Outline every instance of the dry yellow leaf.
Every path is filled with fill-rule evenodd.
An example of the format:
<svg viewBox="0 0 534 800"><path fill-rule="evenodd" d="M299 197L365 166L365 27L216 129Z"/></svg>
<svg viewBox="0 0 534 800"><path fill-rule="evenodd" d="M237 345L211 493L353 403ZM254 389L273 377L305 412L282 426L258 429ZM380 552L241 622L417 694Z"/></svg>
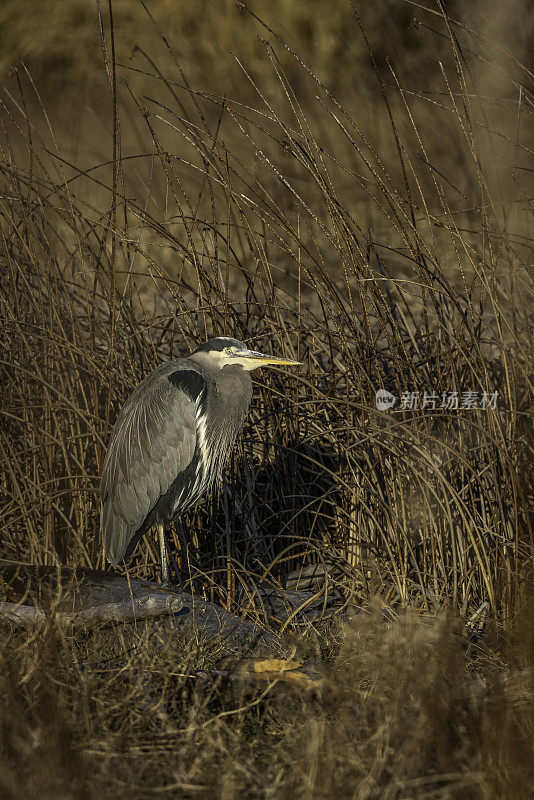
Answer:
<svg viewBox="0 0 534 800"><path fill-rule="evenodd" d="M295 670L301 666L300 663L292 660L284 659L259 659L252 662L253 671L257 673L266 672L285 672Z"/></svg>

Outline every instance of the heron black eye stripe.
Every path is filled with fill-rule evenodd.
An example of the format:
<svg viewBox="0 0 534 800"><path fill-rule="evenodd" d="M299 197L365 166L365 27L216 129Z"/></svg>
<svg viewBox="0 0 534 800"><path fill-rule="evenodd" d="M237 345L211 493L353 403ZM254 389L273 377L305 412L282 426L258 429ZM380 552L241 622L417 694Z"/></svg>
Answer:
<svg viewBox="0 0 534 800"><path fill-rule="evenodd" d="M223 352L228 349L231 348L238 350L245 347L245 345L237 340L230 337L218 337L205 342L196 349L195 353L204 352L208 353L211 352Z"/></svg>

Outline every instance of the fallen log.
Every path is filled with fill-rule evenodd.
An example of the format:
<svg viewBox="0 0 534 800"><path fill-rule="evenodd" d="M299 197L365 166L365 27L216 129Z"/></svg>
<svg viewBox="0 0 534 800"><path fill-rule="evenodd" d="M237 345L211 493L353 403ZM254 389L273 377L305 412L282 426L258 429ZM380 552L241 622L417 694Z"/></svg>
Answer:
<svg viewBox="0 0 534 800"><path fill-rule="evenodd" d="M61 627L81 628L109 622L127 622L155 617L175 612L183 608L183 601L176 595L148 594L143 596L129 600L112 603L102 603L95 606L77 611L67 611L47 610L38 607L5 602L0 602L0 616L12 622L22 625L33 625L37 623L44 622L51 618Z"/></svg>
<svg viewBox="0 0 534 800"><path fill-rule="evenodd" d="M76 630L110 624L140 623L149 627L149 632L162 646L167 644L174 634L185 634L193 641L217 639L232 652L283 653L286 649L280 638L257 623L237 616L214 604L196 596L171 590L156 584L108 571L22 564L0 561L0 618L14 625L27 626L44 623L52 618L58 626Z"/></svg>

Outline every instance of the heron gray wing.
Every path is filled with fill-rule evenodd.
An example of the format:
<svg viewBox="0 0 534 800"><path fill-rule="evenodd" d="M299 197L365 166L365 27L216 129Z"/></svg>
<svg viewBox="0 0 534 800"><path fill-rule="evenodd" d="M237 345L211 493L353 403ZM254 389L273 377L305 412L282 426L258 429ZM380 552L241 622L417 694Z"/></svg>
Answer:
<svg viewBox="0 0 534 800"><path fill-rule="evenodd" d="M106 555L108 560L115 565L123 559L131 541L161 496L166 493L175 479L192 462L197 440L197 414L206 383L199 371L182 360L161 365L136 387L126 402L117 419L104 461L101 483L101 524Z"/></svg>

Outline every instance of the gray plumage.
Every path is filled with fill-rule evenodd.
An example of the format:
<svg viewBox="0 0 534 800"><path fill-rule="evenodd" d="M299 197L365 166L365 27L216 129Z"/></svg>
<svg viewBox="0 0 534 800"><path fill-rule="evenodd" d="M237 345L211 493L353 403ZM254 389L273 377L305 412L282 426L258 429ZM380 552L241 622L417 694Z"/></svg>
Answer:
<svg viewBox="0 0 534 800"><path fill-rule="evenodd" d="M241 430L252 398L251 369L268 364L295 364L299 362L265 355L249 350L241 341L220 337L204 344L188 357L175 359L161 365L139 384L128 398L117 419L105 458L101 482L101 523L106 557L114 565L129 557L139 539L155 524L167 524L193 504L215 483L220 481L226 461Z"/></svg>

